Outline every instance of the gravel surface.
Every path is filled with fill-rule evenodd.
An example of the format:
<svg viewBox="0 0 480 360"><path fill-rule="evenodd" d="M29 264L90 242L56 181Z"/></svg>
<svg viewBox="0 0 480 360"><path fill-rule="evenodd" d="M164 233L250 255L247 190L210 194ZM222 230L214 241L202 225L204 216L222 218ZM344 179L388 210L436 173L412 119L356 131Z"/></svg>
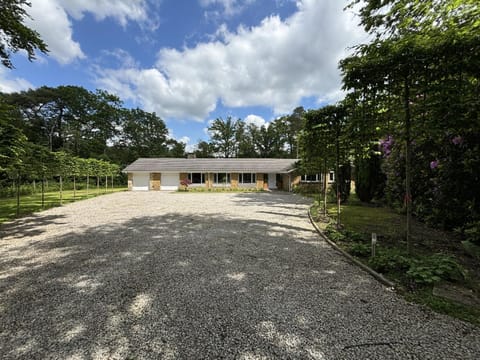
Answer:
<svg viewBox="0 0 480 360"><path fill-rule="evenodd" d="M204 358L259 359L480 359L480 329L409 303L348 262L317 236L307 217L308 200L286 193L158 193L127 192L108 195L49 210L2 226L0 246L0 359L200 359Z"/></svg>

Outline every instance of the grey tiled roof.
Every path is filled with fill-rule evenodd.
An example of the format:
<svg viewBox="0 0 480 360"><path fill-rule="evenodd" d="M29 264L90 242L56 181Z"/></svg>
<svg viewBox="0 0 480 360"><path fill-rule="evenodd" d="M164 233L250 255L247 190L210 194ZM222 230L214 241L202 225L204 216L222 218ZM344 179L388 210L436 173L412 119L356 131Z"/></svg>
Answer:
<svg viewBox="0 0 480 360"><path fill-rule="evenodd" d="M122 172L217 172L245 172L268 173L287 173L294 169L296 159L251 158L197 158L193 159L179 158L140 158L126 167Z"/></svg>

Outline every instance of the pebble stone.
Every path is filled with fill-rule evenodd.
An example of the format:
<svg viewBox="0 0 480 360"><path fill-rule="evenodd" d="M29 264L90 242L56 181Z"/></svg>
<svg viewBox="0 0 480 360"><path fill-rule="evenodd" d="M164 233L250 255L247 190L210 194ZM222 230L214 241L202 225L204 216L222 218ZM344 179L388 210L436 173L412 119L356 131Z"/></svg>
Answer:
<svg viewBox="0 0 480 360"><path fill-rule="evenodd" d="M287 193L215 193L126 192L107 195L55 208L4 224L0 229L0 359L7 359L374 359L480 359L480 328L409 303L338 254L316 234L308 219L307 210L311 200Z"/></svg>

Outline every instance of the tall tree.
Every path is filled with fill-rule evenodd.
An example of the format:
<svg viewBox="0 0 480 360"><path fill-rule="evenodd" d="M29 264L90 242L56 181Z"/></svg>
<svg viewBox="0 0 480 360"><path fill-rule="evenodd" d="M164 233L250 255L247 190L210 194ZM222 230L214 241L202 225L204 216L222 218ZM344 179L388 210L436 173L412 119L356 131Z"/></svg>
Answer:
<svg viewBox="0 0 480 360"><path fill-rule="evenodd" d="M390 194L393 190L388 183L395 183L403 175L405 188L403 196L407 215L406 237L408 251L412 249L410 226L413 213L418 208L417 214L421 214L421 209L430 208L433 213L438 212L426 201L428 197L438 198L439 185L435 197L427 184L438 164L437 160L430 162L440 152L437 147L447 138L457 143L462 139L462 148L466 150L467 146L463 139L477 132L478 106L478 71L478 57L480 46L480 39L478 35L480 11L477 3L472 1L443 0L437 1L395 0L381 1L365 1L360 11L362 23L376 38L369 44L359 46L355 55L342 61L341 66L344 76L345 88L353 90L360 108L365 109L366 102L370 101L382 105L368 104L369 109L383 110L370 112L368 119L383 131L386 164L391 164L392 173L387 175L387 190ZM381 114L389 114L389 123ZM403 165L393 163L402 159Z"/></svg>
<svg viewBox="0 0 480 360"><path fill-rule="evenodd" d="M25 8L32 5L26 0L2 0L0 3L0 60L5 67L10 68L14 67L11 60L11 55L21 50L25 50L30 61L35 60L35 50L38 50L46 54L48 51L47 46L40 37L37 32L29 28L24 24L25 20L28 16L27 12Z"/></svg>
<svg viewBox="0 0 480 360"><path fill-rule="evenodd" d="M208 129L211 139L211 143L214 148L216 153L220 156L226 158L236 157L238 153L238 136L240 125L240 119L234 120L230 115L225 120L221 118L216 118Z"/></svg>
<svg viewBox="0 0 480 360"><path fill-rule="evenodd" d="M22 164L25 153L25 147L27 142L27 138L19 128L14 125L15 115L15 109L0 100L0 172L10 172L17 168Z"/></svg>

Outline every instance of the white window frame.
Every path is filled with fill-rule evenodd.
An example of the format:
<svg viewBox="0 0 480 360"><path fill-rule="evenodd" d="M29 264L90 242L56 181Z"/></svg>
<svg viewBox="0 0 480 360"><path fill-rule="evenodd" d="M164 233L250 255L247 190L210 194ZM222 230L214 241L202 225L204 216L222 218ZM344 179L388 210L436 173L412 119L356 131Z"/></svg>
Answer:
<svg viewBox="0 0 480 360"><path fill-rule="evenodd" d="M213 173L213 182L214 186L230 186L231 184L231 173L223 172L221 173ZM220 174L225 176L225 181L221 182L217 181L219 180L219 176Z"/></svg>
<svg viewBox="0 0 480 360"><path fill-rule="evenodd" d="M301 175L301 179L300 182L303 183L318 183L323 182L324 176L324 174L303 174L305 175ZM332 169L332 171L329 171L327 181L330 184L335 182L335 173ZM316 176L316 180L315 181L311 180L307 180L307 176L312 176L314 175Z"/></svg>
<svg viewBox="0 0 480 360"><path fill-rule="evenodd" d="M301 182L304 183L317 183L321 182L322 176L319 174L305 174L301 176ZM315 180L308 180L308 177L315 176Z"/></svg>
<svg viewBox="0 0 480 360"><path fill-rule="evenodd" d="M331 183L335 182L335 172L333 171L331 171L329 172L328 183Z"/></svg>
<svg viewBox="0 0 480 360"><path fill-rule="evenodd" d="M188 174L188 181L189 179L191 181L191 185L203 185L207 182L205 182L207 173L197 172L191 172L189 173ZM200 174L201 181L199 182L193 182L193 174Z"/></svg>
<svg viewBox="0 0 480 360"><path fill-rule="evenodd" d="M239 184L249 185L252 184L256 184L256 173L239 173ZM245 174L249 174L251 179L249 182L244 182L244 176Z"/></svg>

